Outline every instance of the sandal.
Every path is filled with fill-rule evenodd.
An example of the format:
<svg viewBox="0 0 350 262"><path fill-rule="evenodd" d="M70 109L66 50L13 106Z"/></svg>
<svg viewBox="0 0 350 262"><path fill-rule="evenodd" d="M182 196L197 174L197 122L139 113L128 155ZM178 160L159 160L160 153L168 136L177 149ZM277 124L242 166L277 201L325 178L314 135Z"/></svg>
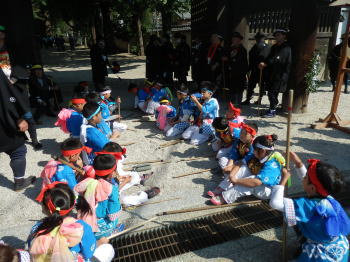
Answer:
<svg viewBox="0 0 350 262"><path fill-rule="evenodd" d="M141 179L140 184L143 185L144 185L147 180L155 173L153 172L149 173L151 174L143 174L141 177Z"/></svg>
<svg viewBox="0 0 350 262"><path fill-rule="evenodd" d="M145 191L146 195L147 193L148 199L150 199L154 197L160 193L160 188L158 187L153 187L150 189Z"/></svg>
<svg viewBox="0 0 350 262"><path fill-rule="evenodd" d="M226 203L222 196L216 196L212 198L211 197L210 201L212 204L217 205L221 205L226 204Z"/></svg>

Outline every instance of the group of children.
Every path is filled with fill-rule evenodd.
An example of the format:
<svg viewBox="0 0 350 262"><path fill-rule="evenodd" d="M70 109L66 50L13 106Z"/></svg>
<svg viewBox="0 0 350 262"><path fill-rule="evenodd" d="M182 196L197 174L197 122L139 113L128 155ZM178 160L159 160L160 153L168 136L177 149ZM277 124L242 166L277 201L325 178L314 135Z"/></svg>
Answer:
<svg viewBox="0 0 350 262"><path fill-rule="evenodd" d="M202 82L200 86L200 93L195 93L191 95L185 86L181 86L177 91L178 105L177 109L171 106L168 98L164 97L153 111L143 110L153 98L152 94L145 92L133 85L128 88L135 96L135 101L143 100L142 105L138 104L139 108L149 114L155 114L157 121L157 126L169 137L181 135L183 139L188 140L195 146L209 141L224 175L223 181L215 188L206 193L213 205L220 205L232 203L242 197L252 195L260 199L270 199L271 207L283 212L289 226L298 226L300 234L304 236L299 254L296 261L348 261L349 253L349 245L346 237L350 232L350 220L338 201L331 196L340 192L343 183L341 174L338 169L333 166L318 160L309 160L310 165L307 170L295 152L290 153L290 158L294 163L306 193L307 197L295 199L284 198L284 188L290 176L289 170L285 169L285 160L282 154L275 150L275 143L278 139L277 135L258 135L258 125L254 122L245 120L241 115L240 109L229 103L228 109L224 117L219 117L219 105L214 96L211 82Z"/></svg>
<svg viewBox="0 0 350 262"><path fill-rule="evenodd" d="M135 105L144 112L157 118L157 125L169 138L180 135L194 145L210 142L224 176L222 183L206 193L213 205L221 205L234 202L242 197L252 195L260 199L269 199L271 207L284 213L285 220L289 226L297 226L303 238L301 250L295 261L328 261L347 262L349 254L349 245L346 237L350 232L350 220L343 208L333 196L339 192L343 185L342 177L338 169L331 165L318 160L310 159L307 169L295 153L290 152L290 159L294 164L307 196L302 198L292 199L284 197L284 188L291 174L285 167L285 158L275 149L276 135L258 135L258 125L254 122L245 120L241 115L241 111L230 103L224 117L219 117L219 106L210 82L202 82L200 93L190 94L188 89L184 86L177 90L178 108L171 106L171 92L159 83L154 84L147 82L145 87L140 89L134 85L129 85L129 91L135 95ZM37 200L42 203L43 211L47 216L33 227L28 238L29 253L14 250L4 244L0 244L0 261L26 261L31 258L36 261L111 261L115 255L113 247L108 242L108 237L124 229L124 225L118 222L123 203L125 206L141 204L159 193L159 188L155 187L134 195L126 195L125 190L137 184L143 184L151 175L128 172L122 169L127 150L111 140L118 137L128 127L116 121L120 116L114 114L117 104L110 97L110 88L102 87L100 93L86 93L83 88L77 88L74 96L71 101L72 108L62 110L56 125L71 136L61 144L61 154L58 159L49 161L42 172L43 186ZM1 260L2 256L7 256L9 260ZM75 208L77 216L71 215Z"/></svg>

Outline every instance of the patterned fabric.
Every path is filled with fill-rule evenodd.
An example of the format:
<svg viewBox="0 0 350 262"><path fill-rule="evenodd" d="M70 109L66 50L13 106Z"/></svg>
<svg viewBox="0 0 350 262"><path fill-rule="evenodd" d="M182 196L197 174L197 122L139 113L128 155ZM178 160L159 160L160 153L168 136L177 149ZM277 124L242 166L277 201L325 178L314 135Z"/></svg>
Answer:
<svg viewBox="0 0 350 262"><path fill-rule="evenodd" d="M273 186L279 184L281 177L281 173L283 166L275 157L270 157L263 165L263 166L260 171L257 175L256 177L261 180L262 183L267 186Z"/></svg>
<svg viewBox="0 0 350 262"><path fill-rule="evenodd" d="M242 143L239 139L235 139L233 143L230 155L230 159L235 160L233 161L245 160L247 164L253 157L254 155L254 150L252 145L249 146L249 150L247 151L245 148L245 154L243 155L242 156L239 150L240 146ZM242 145L241 147L243 147Z"/></svg>
<svg viewBox="0 0 350 262"><path fill-rule="evenodd" d="M219 113L219 106L218 102L215 98L211 98L202 105L202 115L203 119L213 119L217 117L218 117Z"/></svg>
<svg viewBox="0 0 350 262"><path fill-rule="evenodd" d="M190 125L190 123L188 122L180 122L176 124L175 123L174 128L175 128L181 131L182 132L186 130Z"/></svg>
<svg viewBox="0 0 350 262"><path fill-rule="evenodd" d="M97 224L99 229L99 232L95 232L95 236L97 240L98 240L103 237L107 237L111 235L117 230L118 224L118 220L111 221L107 218L102 218L97 220Z"/></svg>
<svg viewBox="0 0 350 262"><path fill-rule="evenodd" d="M209 135L214 135L215 133L215 131L213 127L212 128L212 124L213 120L211 119L204 119L201 127L199 131L200 134L208 135L211 136Z"/></svg>
<svg viewBox="0 0 350 262"><path fill-rule="evenodd" d="M18 262L28 262L32 261L30 259L30 255L28 251L22 250L17 250L19 255L20 261Z"/></svg>

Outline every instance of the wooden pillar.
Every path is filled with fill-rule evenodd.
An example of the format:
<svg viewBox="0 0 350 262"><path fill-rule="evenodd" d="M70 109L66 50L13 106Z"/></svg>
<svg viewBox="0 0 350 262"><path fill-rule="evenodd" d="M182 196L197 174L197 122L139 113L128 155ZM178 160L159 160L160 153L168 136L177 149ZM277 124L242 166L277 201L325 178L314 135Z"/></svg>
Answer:
<svg viewBox="0 0 350 262"><path fill-rule="evenodd" d="M292 46L292 68L289 80L290 88L295 90L294 97L293 112L298 113L303 113L307 111L308 96L307 87L304 77L307 71L316 46L316 38L320 11L317 0L312 0L304 1L302 5L299 0L292 0L292 7L290 23L290 34L289 39Z"/></svg>
<svg viewBox="0 0 350 262"><path fill-rule="evenodd" d="M41 63L39 36L36 36L34 32L34 23L32 5L31 0L3 0L2 7L2 14L0 17L0 23L6 27L6 40L8 49L10 54L11 62L14 65L22 65L37 63Z"/></svg>

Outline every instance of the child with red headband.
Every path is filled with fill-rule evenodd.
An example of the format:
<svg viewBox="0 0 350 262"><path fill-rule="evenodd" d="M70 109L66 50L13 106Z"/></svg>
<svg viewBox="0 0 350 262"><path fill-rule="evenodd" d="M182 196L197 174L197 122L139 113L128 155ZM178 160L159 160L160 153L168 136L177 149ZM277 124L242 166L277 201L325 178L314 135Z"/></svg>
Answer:
<svg viewBox="0 0 350 262"><path fill-rule="evenodd" d="M133 94L135 96L134 101L134 108L138 108L142 111L146 113L147 105L146 101L149 96L151 92L150 87L151 87L151 83L146 85L144 88L138 88L136 84L134 83L130 83L128 87L128 92Z"/></svg>
<svg viewBox="0 0 350 262"><path fill-rule="evenodd" d="M269 135L267 136L260 136L254 139L253 145L254 151L254 156L249 159L243 159L243 161L236 162L229 174L220 184L216 190L212 192L208 192L208 194L211 198L211 202L215 205L220 205L234 202L239 198L245 196L253 195L261 199L266 199L270 198L272 187L280 183L282 169L286 163L282 155L274 150L274 143L277 139L277 135ZM242 132L247 129L242 129Z"/></svg>
<svg viewBox="0 0 350 262"><path fill-rule="evenodd" d="M302 184L307 196L295 199L284 198L284 189L290 175L288 171L284 172L285 175L279 185L273 186L270 203L271 207L284 213L284 216L288 226L297 226L303 236L301 248L301 253L295 261L305 261L324 262L328 261L347 262L349 258L349 244L346 236L350 234L350 221L348 216L337 200L331 197L341 191L344 184L342 176L337 168L320 160L312 159L308 160L309 164L307 169L300 159L295 153L291 152L289 157L295 164L298 177L302 180Z"/></svg>
<svg viewBox="0 0 350 262"><path fill-rule="evenodd" d="M35 224L31 231L28 240L28 244L31 256L34 261L101 261L110 262L114 257L114 248L108 243L108 239L102 238L97 242L90 225L81 220L78 220L70 216L74 207L82 214L87 214L91 212L89 205L83 197L76 198L76 196L66 183L56 182L43 188L37 199L43 205L43 211L47 217Z"/></svg>
<svg viewBox="0 0 350 262"><path fill-rule="evenodd" d="M93 163L94 173L90 172L90 177L88 177L75 186L75 191L84 196L91 208L92 212L87 214L78 212L78 218L82 219L89 224L92 228L96 238L97 239L110 236L114 233L122 231L124 228L124 224L118 224L118 218L122 210L119 198L119 193L118 186L111 183L112 178L118 178L116 172L117 164L114 156L107 154L97 155Z"/></svg>
<svg viewBox="0 0 350 262"><path fill-rule="evenodd" d="M50 160L45 166L41 174L41 177L43 182L42 186L44 187L54 182L64 182L68 183L69 187L73 189L77 183L77 175L73 169L69 166L54 160ZM83 167L83 163L80 157L81 151L91 152L91 149L87 148L83 146L79 139L69 138L62 142L60 146L61 150L61 158L74 165L81 168Z"/></svg>
<svg viewBox="0 0 350 262"><path fill-rule="evenodd" d="M59 126L64 133L69 133L71 137L77 138L81 137L80 136L81 127L84 121L84 116L83 118L82 112L83 108L86 103L85 99L81 97L76 97L71 99L72 109L62 109L58 115L58 119L56 123L55 122L55 126Z"/></svg>
<svg viewBox="0 0 350 262"><path fill-rule="evenodd" d="M146 181L153 175L153 173L140 175L138 172L134 171L129 172L123 170L123 163L125 159L126 149L121 147L120 145L114 142L110 142L106 144L102 152L98 152L97 155L102 154L110 154L114 156L117 162L117 169L119 185L120 198L122 203L126 206L138 205L143 203L154 197L160 193L160 189L157 187L153 187L147 190L138 192L136 195L126 195L124 191L135 185L144 185Z"/></svg>

